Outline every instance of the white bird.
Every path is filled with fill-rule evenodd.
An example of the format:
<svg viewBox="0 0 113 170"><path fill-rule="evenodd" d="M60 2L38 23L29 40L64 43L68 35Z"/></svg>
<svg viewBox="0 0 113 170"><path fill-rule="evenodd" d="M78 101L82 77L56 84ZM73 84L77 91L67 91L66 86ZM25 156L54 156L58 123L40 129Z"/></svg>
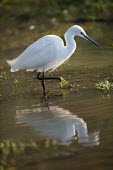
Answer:
<svg viewBox="0 0 113 170"><path fill-rule="evenodd" d="M7 62L11 67L11 72L15 72L21 69L25 69L28 71L38 70L36 71L38 72L37 79L42 80L42 84L44 92L44 95L46 95L46 92L44 79L58 79L60 82L65 79L63 79L60 77L44 77L44 73L48 70L51 69L52 71L56 69L57 68L69 58L74 52L76 48L76 43L74 39L74 36L79 36L88 40L95 44L96 46L100 47L98 44L89 37L87 35L83 29L83 28L77 25L74 25L68 29L64 35L65 41L66 41L66 45L64 45L64 43L62 39L58 36L54 35L47 35L43 37L36 41L32 44L21 54L16 58L12 60L7 60ZM40 76L40 73L42 73L42 76Z"/></svg>

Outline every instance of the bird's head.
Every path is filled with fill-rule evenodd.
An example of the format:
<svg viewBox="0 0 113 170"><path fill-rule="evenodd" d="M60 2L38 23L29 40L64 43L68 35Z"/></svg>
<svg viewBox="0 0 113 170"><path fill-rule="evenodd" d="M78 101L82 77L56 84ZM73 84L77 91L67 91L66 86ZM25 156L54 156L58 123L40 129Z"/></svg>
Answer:
<svg viewBox="0 0 113 170"><path fill-rule="evenodd" d="M94 44L98 47L100 47L98 44L87 35L83 28L77 25L73 25L75 26L70 27L68 30L72 36L76 36L74 35L79 36L87 40L88 40Z"/></svg>

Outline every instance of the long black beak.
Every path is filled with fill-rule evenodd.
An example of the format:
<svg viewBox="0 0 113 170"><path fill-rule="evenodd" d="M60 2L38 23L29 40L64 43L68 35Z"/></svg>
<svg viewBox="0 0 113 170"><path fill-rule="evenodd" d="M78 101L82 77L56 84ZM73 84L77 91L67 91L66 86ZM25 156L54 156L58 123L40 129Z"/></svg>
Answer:
<svg viewBox="0 0 113 170"><path fill-rule="evenodd" d="M84 38L88 40L94 44L98 47L101 48L97 43L88 36L84 34L83 33Z"/></svg>

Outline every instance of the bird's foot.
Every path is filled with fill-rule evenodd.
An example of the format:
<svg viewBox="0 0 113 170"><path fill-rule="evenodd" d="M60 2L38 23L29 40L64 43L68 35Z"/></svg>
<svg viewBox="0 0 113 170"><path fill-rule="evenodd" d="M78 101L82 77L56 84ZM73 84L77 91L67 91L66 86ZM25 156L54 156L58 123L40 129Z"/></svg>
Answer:
<svg viewBox="0 0 113 170"><path fill-rule="evenodd" d="M69 88L73 87L74 86L67 81L61 77L60 76L61 82L60 83L60 87L61 89L64 85Z"/></svg>

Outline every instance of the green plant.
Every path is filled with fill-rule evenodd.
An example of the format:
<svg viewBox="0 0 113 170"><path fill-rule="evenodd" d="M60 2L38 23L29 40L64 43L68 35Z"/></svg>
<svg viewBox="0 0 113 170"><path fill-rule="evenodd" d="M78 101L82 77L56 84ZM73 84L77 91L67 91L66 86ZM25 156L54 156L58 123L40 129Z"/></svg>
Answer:
<svg viewBox="0 0 113 170"><path fill-rule="evenodd" d="M20 81L16 79L14 79L13 83L17 85L18 83L19 85Z"/></svg>
<svg viewBox="0 0 113 170"><path fill-rule="evenodd" d="M6 79L6 72L4 71L3 70L0 74L0 79Z"/></svg>
<svg viewBox="0 0 113 170"><path fill-rule="evenodd" d="M102 81L98 83L96 83L96 88L103 91L103 92L107 93L108 91L113 89L113 83L109 82L106 78L105 81Z"/></svg>

